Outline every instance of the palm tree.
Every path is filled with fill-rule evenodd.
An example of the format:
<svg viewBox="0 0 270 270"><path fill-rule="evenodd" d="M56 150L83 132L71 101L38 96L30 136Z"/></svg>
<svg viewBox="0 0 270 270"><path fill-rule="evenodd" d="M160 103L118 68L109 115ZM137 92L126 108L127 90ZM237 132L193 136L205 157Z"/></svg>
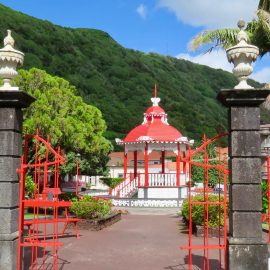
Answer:
<svg viewBox="0 0 270 270"><path fill-rule="evenodd" d="M258 6L256 14L257 14L257 19L253 19L252 21L248 22L245 30L249 37L250 43L258 47L259 49L259 54L262 58L265 54L270 52L270 0L260 0ZM237 35L240 30L228 28L227 29L205 30L200 33L192 40L191 45L191 49L196 50L201 46L206 44L210 44L210 48L206 52L210 52L214 49L220 47L226 49L237 44ZM265 108L270 111L270 94L264 104ZM270 82L264 86L270 89Z"/></svg>
<svg viewBox="0 0 270 270"><path fill-rule="evenodd" d="M268 52L270 52L270 0L260 0L258 5L257 14L257 18L248 23L245 30L248 34L251 43L255 45L259 48L261 57L265 55ZM208 52L211 52L214 48L219 47L227 48L237 44L237 35L239 31L238 29L226 28L228 29L205 30L200 33L192 40L191 44L191 48L194 50L198 49L202 45L211 44L210 49L209 47Z"/></svg>

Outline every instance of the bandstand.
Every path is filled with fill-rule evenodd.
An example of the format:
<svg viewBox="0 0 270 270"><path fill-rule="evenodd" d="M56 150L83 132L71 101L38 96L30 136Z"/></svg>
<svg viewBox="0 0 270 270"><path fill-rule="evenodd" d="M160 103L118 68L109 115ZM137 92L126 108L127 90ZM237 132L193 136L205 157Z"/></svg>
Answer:
<svg viewBox="0 0 270 270"><path fill-rule="evenodd" d="M157 97L157 90L155 85L155 96L151 98L152 106L148 108L144 114L144 118L143 123L131 130L123 140L116 139L116 144L124 146L124 180L111 191L111 195L120 198L130 198L135 196L139 199L177 199L185 197L186 191L186 185L189 174L187 166L181 161L185 155L187 150L187 146L194 142L189 140L185 137L175 128L168 123L167 115L163 108L159 107L160 98ZM152 151L156 151L160 152L161 160L160 170L153 172L149 167L149 155ZM166 171L165 163L167 154L175 156L175 172L170 172ZM138 171L138 152L144 152L143 172ZM127 167L128 160L127 156L128 152L133 152L133 170L128 172Z"/></svg>

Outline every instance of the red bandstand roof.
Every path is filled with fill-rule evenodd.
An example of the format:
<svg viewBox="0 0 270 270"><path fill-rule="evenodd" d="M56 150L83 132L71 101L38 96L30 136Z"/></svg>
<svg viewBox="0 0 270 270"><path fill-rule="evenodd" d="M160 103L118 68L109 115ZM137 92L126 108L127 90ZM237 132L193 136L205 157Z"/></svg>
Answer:
<svg viewBox="0 0 270 270"><path fill-rule="evenodd" d="M163 114L166 112L159 106L152 106L148 108L146 112L146 114Z"/></svg>
<svg viewBox="0 0 270 270"><path fill-rule="evenodd" d="M156 96L151 99L153 105L147 109L144 115L144 120L142 124L136 127L130 131L123 141L123 143L136 143L145 141L154 142L176 142L181 141L181 138L184 139L183 141L187 140L177 129L167 123L167 115L164 110L164 109L159 106L160 99Z"/></svg>
<svg viewBox="0 0 270 270"><path fill-rule="evenodd" d="M150 142L151 141L175 141L181 137L182 137L182 134L175 128L169 125L164 123L159 119L155 119L153 122L149 121L147 123L139 125L129 132L127 136L125 137L124 142L137 142L141 140L145 140L148 141L147 138L148 137Z"/></svg>

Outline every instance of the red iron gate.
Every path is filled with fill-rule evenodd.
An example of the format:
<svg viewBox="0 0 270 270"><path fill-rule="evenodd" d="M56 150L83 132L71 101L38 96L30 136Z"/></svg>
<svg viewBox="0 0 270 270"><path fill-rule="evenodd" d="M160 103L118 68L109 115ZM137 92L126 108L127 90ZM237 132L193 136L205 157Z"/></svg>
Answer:
<svg viewBox="0 0 270 270"><path fill-rule="evenodd" d="M264 228L267 232L268 230L268 242L270 245L270 229L269 231L270 225L270 156L266 156L263 160L262 180L262 188L263 212L262 216L263 230Z"/></svg>
<svg viewBox="0 0 270 270"><path fill-rule="evenodd" d="M194 150L189 149L187 156L184 161L189 169L190 179L188 186L188 204L189 208L188 229L188 245L180 248L183 250L188 250L187 262L189 270L194 269L193 266L195 265L199 266L199 269L208 270L226 269L226 253L227 231L227 178L228 174L227 163L227 156L223 156L221 152L221 138L225 137L229 134L221 134L211 139L207 139L204 135L204 142L200 147ZM192 220L195 207L197 211L200 206L203 210L202 225L200 229L201 236L196 237L192 236L195 230ZM192 186L192 182L197 180L196 175L192 175L193 167L202 168L203 172L203 188L195 189ZM209 188L209 184L211 180L210 170L216 173L218 180L215 188ZM213 159L209 157L209 145L216 143L217 157ZM218 213L218 223L216 228L210 227L211 217L217 211ZM211 238L211 233L215 233L215 238Z"/></svg>
<svg viewBox="0 0 270 270"><path fill-rule="evenodd" d="M24 153L21 162L21 167L17 170L20 174L20 205L19 228L18 251L18 270L23 269L58 269L58 248L64 244L59 241L59 230L58 226L60 222L67 222L67 219L59 218L58 211L60 207L67 209L71 204L71 202L59 201L58 196L61 192L59 188L59 170L60 164L64 162L64 158L60 154L60 146L56 152L50 144L49 139L45 140L38 135L38 130L35 135L26 135L24 143ZM32 214L29 219L25 219L25 209L32 209ZM25 189L26 185L32 185L32 192L26 195ZM30 177L33 181L29 182Z"/></svg>

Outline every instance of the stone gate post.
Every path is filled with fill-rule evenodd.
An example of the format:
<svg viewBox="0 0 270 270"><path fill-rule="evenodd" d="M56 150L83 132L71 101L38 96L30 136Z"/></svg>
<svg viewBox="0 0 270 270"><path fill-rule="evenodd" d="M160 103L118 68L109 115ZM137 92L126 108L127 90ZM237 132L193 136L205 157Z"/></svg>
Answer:
<svg viewBox="0 0 270 270"><path fill-rule="evenodd" d="M241 29L245 26L242 20L238 25L241 30L238 35L239 44L227 50L227 54L229 61L234 63L234 67L233 72L238 78L240 82L234 89L224 90L220 91L217 98L224 106L228 107L229 135L229 169L231 173L229 193L229 230L227 260L229 270L268 270L268 245L262 238L262 218L261 211L262 207L261 182L261 143L259 130L260 128L260 105L270 93L270 90L260 89L255 89L247 84L247 77L252 71L251 62L255 60L259 52L257 47L247 44L247 34Z"/></svg>
<svg viewBox="0 0 270 270"><path fill-rule="evenodd" d="M13 48L14 41L9 30L8 35L4 41L5 48L0 49L0 75L4 81L4 85L0 89L0 270L17 270L18 232L19 204L19 177L15 170L20 167L20 160L22 149L21 135L22 129L22 119L23 121L22 109L27 107L35 100L30 96L23 92L19 91L18 87L10 86L10 80L17 75L16 68L17 64L22 64L23 60L23 54Z"/></svg>
<svg viewBox="0 0 270 270"><path fill-rule="evenodd" d="M270 94L270 90L251 89L241 90L232 89L228 90L223 90L219 93L218 98L223 104L229 108L228 116L229 122L229 158L229 169L231 173L229 195L230 212L229 217L228 257L228 269L233 270L268 270L268 248L267 243L262 240L262 217L261 212L262 206L261 189L260 185L261 181L261 161L260 138L259 128L260 126L260 110L259 106L265 99Z"/></svg>

